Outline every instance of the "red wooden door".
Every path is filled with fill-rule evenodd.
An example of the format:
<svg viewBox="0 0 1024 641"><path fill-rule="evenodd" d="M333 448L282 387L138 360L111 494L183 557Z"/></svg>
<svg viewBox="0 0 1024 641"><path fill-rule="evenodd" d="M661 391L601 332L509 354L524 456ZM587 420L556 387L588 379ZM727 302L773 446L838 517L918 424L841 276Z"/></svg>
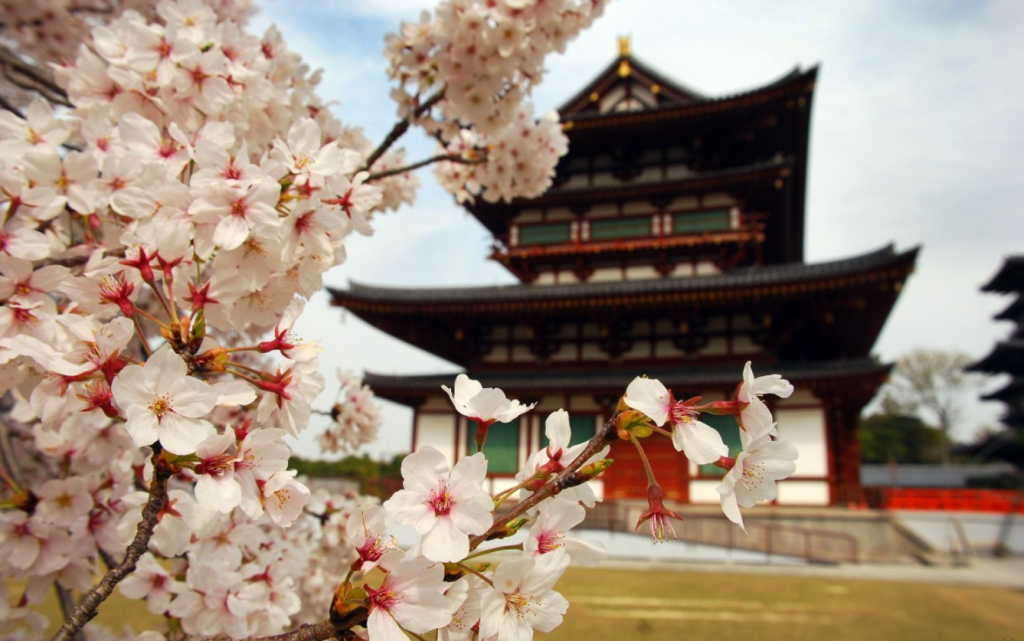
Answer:
<svg viewBox="0 0 1024 641"><path fill-rule="evenodd" d="M604 493L607 498L642 499L647 497L647 479L640 456L631 442L616 441L612 444L609 456L615 463L604 473L605 485ZM676 451L668 438L656 435L640 441L653 469L656 479L663 490L667 499L684 502L688 501L688 485L689 477L686 458L681 453Z"/></svg>

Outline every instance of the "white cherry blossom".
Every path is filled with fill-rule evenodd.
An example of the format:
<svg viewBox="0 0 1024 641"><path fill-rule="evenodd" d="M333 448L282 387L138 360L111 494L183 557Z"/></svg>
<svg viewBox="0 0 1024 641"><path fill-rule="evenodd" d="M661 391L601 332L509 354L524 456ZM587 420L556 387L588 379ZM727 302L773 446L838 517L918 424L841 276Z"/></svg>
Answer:
<svg viewBox="0 0 1024 641"><path fill-rule="evenodd" d="M793 474L796 469L795 461L798 456L796 449L791 443L771 440L769 436L765 435L754 440L737 456L733 465L717 488L723 511L727 518L745 530L741 513L738 507L751 507L760 501L769 501L775 499L778 493L776 482Z"/></svg>
<svg viewBox="0 0 1024 641"><path fill-rule="evenodd" d="M471 379L466 374L459 374L455 380L454 392L446 386L441 387L448 394L457 411L468 418L482 424L490 424L494 422L508 423L533 408L537 404L523 405L516 400L509 400L501 389L493 388L484 388L478 381Z"/></svg>
<svg viewBox="0 0 1024 641"><path fill-rule="evenodd" d="M367 625L370 638L376 641L407 641L402 627L418 635L447 625L451 619L453 609L450 601L444 596L443 566L424 557L407 557L387 575L379 588L366 587L369 604L369 614Z"/></svg>
<svg viewBox="0 0 1024 641"><path fill-rule="evenodd" d="M690 461L699 465L710 464L727 455L729 451L718 431L695 418L697 414L686 403L675 400L671 392L658 380L641 377L637 377L628 386L623 401L631 408L643 412L659 427L667 422L671 423L673 445L677 451L682 451Z"/></svg>
<svg viewBox="0 0 1024 641"><path fill-rule="evenodd" d="M126 428L137 446L149 445L159 440L162 446L176 454L186 454L194 452L198 444L212 432L212 426L203 419L217 404L217 394L209 384L188 375L186 364L169 346L163 346L149 358L145 366L133 365L124 368L114 380L111 387L115 401L127 416Z"/></svg>
<svg viewBox="0 0 1024 641"><path fill-rule="evenodd" d="M523 554L536 556L553 553L557 550L564 550L575 564L585 566L595 566L603 559L607 557L607 551L600 542L590 542L574 537L567 536L567 532L582 522L586 515L586 509L578 503L557 497L553 500L547 502L531 526L528 537L524 543Z"/></svg>
<svg viewBox="0 0 1024 641"><path fill-rule="evenodd" d="M745 447L750 443L765 435L778 435L769 409L760 397L764 394L773 394L782 398L787 398L795 391L789 381L776 374L754 378L750 361L746 361L743 373L743 381L737 388L735 395L737 401L748 404L740 412L738 418L741 428L741 439Z"/></svg>
<svg viewBox="0 0 1024 641"><path fill-rule="evenodd" d="M485 590L481 605L480 638L494 638L498 641L531 641L535 631L549 632L561 624L563 616L568 608L568 601L560 594L552 589L569 564L569 557L563 550L534 557L525 557L503 562L495 571L492 589Z"/></svg>
<svg viewBox="0 0 1024 641"><path fill-rule="evenodd" d="M405 457L401 467L405 487L384 503L384 508L400 523L411 525L422 537L422 554L433 561L459 561L469 553L468 536L484 533L492 524L493 501L481 487L486 475L487 462L482 453L461 458L452 469L443 455L433 447L427 446Z"/></svg>

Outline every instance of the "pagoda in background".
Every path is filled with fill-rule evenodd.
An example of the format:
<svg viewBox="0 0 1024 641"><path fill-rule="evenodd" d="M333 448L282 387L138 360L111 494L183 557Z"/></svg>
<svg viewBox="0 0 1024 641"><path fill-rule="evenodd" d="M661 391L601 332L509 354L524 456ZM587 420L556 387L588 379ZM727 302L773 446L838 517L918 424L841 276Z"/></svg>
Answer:
<svg viewBox="0 0 1024 641"><path fill-rule="evenodd" d="M1006 340L998 342L987 356L966 368L971 371L997 375L1009 374L1009 382L1001 388L982 397L982 399L1000 401L1006 405L1006 411L1000 420L1010 429L1009 438L994 434L988 439L999 439L997 443L983 442L983 448L996 458L1002 458L1020 465L1024 460L1024 256L1012 256L1007 258L1000 269L987 284L980 289L984 292L1014 295L1014 300L994 319L1008 321L1014 324L1011 334Z"/></svg>
<svg viewBox="0 0 1024 641"><path fill-rule="evenodd" d="M418 289L385 288L353 283L345 290L331 290L332 300L377 328L460 366L470 377L538 407L513 424L491 426L486 447L494 491L509 487L529 453L543 446L544 418L559 407L570 412L574 443L589 438L611 414L626 386L637 374L658 378L681 397L699 395L706 400L730 399L747 360L758 374L781 373L797 387L791 399L771 401L781 438L794 443L800 453L795 476L779 483L779 505L862 504L857 419L891 368L870 357L870 351L916 259L916 249L896 253L891 247L831 262L803 263L805 200L810 112L817 69L796 70L761 88L725 97L706 97L665 77L632 56L625 41L617 58L559 110L570 144L550 190L540 197L493 204L480 201L467 208L495 237L491 255L522 282L507 286ZM413 447L432 445L454 460L473 452L473 426L455 412L440 385L452 385L458 370L445 375L391 376L367 373L365 380L380 396L414 408ZM644 442L668 498L683 502L718 502L719 468L691 465L663 437ZM615 443L609 456L616 461L597 485L607 499L646 497L645 473L632 444ZM740 445L735 423L730 417L701 417L720 430L734 457Z"/></svg>

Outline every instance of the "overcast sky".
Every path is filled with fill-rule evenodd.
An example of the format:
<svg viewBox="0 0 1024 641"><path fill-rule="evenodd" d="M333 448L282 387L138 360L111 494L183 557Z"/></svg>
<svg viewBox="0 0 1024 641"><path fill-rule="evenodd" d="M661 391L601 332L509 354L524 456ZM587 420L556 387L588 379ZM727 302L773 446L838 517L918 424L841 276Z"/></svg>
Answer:
<svg viewBox="0 0 1024 641"><path fill-rule="evenodd" d="M1024 2L941 1L937 0L818 2L807 0L683 2L615 1L594 26L548 62L549 75L533 95L539 111L554 108L573 95L617 55L617 37L631 35L633 54L664 74L709 96L725 95L765 85L797 67L820 66L813 104L807 203L806 261L815 262L853 256L893 243L899 250L922 246L917 264L873 352L887 362L915 348L956 349L979 359L1010 332L1010 324L991 320L1011 300L978 291L1008 255L1024 252ZM290 47L325 72L320 95L337 102L333 110L346 123L363 126L374 141L380 140L395 120L382 53L384 35L432 4L413 0L344 0L326 6L306 0L268 2L250 26L257 32L276 22ZM422 185L416 206L376 219L373 238L352 237L346 263L328 274L329 285L343 287L351 280L370 284L409 286L490 285L516 282L502 267L485 259L491 236L434 184L430 171L420 171ZM398 374L454 372L459 368L377 331L329 304L325 293L314 298L298 330L324 344L323 369L331 382L337 368ZM406 451L410 444L411 411L386 403L386 425L370 453L381 455ZM955 436L965 440L982 426L996 423L1003 405L974 402ZM404 141L415 160L434 151L419 135ZM297 444L300 456L319 456L311 436L315 426ZM334 392L329 386L320 403L330 406Z"/></svg>

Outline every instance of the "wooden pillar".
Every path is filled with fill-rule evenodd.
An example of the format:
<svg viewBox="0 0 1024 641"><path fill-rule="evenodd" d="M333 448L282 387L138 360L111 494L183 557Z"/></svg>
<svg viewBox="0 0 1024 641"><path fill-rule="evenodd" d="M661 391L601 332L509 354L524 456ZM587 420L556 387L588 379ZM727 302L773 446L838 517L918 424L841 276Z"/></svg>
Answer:
<svg viewBox="0 0 1024 641"><path fill-rule="evenodd" d="M836 505L860 507L866 504L860 478L861 467L859 438L857 430L858 419L861 407L856 404L841 403L836 405L833 411L834 430L833 435L834 440L835 482L836 495L833 500Z"/></svg>

